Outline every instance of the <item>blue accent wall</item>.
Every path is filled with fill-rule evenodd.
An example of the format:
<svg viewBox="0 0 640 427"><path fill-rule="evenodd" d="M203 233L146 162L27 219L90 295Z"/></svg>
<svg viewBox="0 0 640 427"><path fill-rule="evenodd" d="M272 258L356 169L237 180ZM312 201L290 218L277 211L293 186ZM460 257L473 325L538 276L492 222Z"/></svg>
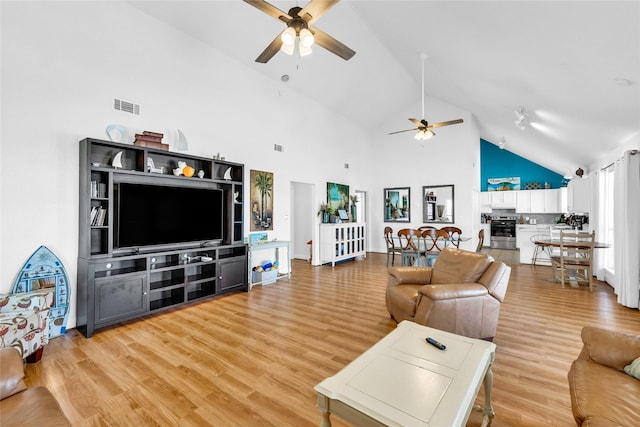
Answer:
<svg viewBox="0 0 640 427"><path fill-rule="evenodd" d="M543 189L545 182L550 184L551 188L558 188L562 187L563 181L563 176L504 149L502 149L488 141L481 139L480 145L481 178L480 191L487 191L487 180L491 178L501 178L520 177L521 189L525 189L524 184L531 182L539 182Z"/></svg>

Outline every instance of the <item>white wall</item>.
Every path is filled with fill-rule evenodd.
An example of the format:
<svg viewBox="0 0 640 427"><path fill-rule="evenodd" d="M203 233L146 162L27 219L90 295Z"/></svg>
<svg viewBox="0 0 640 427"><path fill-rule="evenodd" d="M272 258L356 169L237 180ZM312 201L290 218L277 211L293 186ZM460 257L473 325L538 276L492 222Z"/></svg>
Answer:
<svg viewBox="0 0 640 427"><path fill-rule="evenodd" d="M2 2L2 152L0 168L1 224L0 292L8 292L21 265L39 245L45 244L61 258L75 287L78 229L78 141L85 137L106 138L105 127L113 122L138 130L152 130L173 134L179 127L189 140L189 154L211 156L219 152L229 160L245 163L247 180L249 169L272 171L274 175L274 238L290 239L289 198L291 181L315 183L317 205L325 198L327 179L364 189L369 187L366 177L367 162L362 153L368 141L364 131L309 99L288 91L279 91L281 83L269 81L243 65L119 2L46 2L34 3ZM136 117L112 110L113 97L142 104L142 117ZM274 142L285 146L285 152L273 151ZM69 328L75 325L75 311L70 316ZM74 288L71 306L76 307ZM351 163L349 170L342 167L345 162Z"/></svg>
<svg viewBox="0 0 640 427"><path fill-rule="evenodd" d="M427 97L425 101L425 113L427 120L433 123L462 118L465 123L434 129L436 136L422 143L414 139L413 132L391 135L387 133L414 127L408 118L420 118L421 110L420 103L396 114L394 118L383 124L376 133L373 154L375 168L371 183L374 190L369 195L371 210L369 227L372 232L370 243L370 251L387 252L383 236L384 226L391 226L395 232L402 228L417 228L423 224L422 201L423 186L454 184L455 221L453 225L462 229L465 236L472 237L471 232L476 230L480 219L477 209L473 204L474 197L473 192L478 190L480 173L479 164L479 133L474 119L470 113L436 99ZM411 208L410 223L383 223L383 188L410 187ZM461 244L464 249L475 250L475 240ZM435 224L442 227L447 224Z"/></svg>
<svg viewBox="0 0 640 427"><path fill-rule="evenodd" d="M270 81L239 62L151 18L123 2L0 2L1 45L0 246L0 292L9 292L19 268L41 243L56 253L66 267L72 282L71 310L68 327L75 327L76 268L78 233L78 141L86 137L106 138L105 129L110 123L122 124L134 132L145 130L165 132L167 141L174 146L176 129L182 130L189 142L189 154L211 156L219 152L229 160L245 163L245 180L252 169L274 172L274 230L269 237L290 240L290 182L312 183L316 191L311 197L318 205L326 199L326 181L339 182L369 193L369 227L373 237L370 249L384 251L377 230L382 230L382 187L412 185L413 225L421 223L420 193L422 184L455 184L456 224L464 228L471 225L471 184L479 172L470 159L480 138L468 114L434 101L427 110L438 110L437 121L463 117L467 123L442 130L426 149L419 148L410 136L390 138L386 132L411 124L403 118L417 115L415 110L402 112L384 128L369 132L307 98L285 89L280 81ZM113 97L142 104L142 116L137 117L112 110ZM272 150L275 143L285 146L283 153ZM318 245L314 245L314 259L318 259ZM318 229L314 226L313 239L318 240ZM244 216L248 234L248 208Z"/></svg>

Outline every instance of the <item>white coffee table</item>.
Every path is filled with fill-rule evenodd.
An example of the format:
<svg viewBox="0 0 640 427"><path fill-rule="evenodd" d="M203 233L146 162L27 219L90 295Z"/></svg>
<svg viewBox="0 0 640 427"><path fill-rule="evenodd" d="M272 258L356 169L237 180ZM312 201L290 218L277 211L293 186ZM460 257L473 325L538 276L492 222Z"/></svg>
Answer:
<svg viewBox="0 0 640 427"><path fill-rule="evenodd" d="M492 381L491 366L495 356L495 344L454 334L423 326L404 320L397 328L335 375L324 380L314 387L318 394L318 406L322 414L321 427L331 427L330 414L334 414L355 425L362 426L436 426L440 427L465 426L481 384L484 384L485 398L484 407L475 407L483 413L483 426L489 425L494 415L490 400ZM440 350L424 341L429 336L446 345L446 350Z"/></svg>

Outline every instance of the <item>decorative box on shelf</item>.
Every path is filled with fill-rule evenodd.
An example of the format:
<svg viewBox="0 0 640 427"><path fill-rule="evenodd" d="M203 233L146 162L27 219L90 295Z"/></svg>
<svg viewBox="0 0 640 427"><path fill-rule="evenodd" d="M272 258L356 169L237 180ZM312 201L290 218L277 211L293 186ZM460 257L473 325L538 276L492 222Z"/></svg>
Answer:
<svg viewBox="0 0 640 427"><path fill-rule="evenodd" d="M273 269L268 271L252 271L252 283L260 283L263 285L275 283L277 279L278 275L278 269Z"/></svg>

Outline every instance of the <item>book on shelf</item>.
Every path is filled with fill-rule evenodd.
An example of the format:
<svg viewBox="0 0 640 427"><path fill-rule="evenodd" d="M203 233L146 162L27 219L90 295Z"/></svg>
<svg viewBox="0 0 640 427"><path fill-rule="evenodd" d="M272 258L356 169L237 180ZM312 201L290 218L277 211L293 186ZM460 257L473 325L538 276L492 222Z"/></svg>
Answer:
<svg viewBox="0 0 640 427"><path fill-rule="evenodd" d="M159 137L159 138L163 138L164 134L162 133L155 132L149 131L143 131L143 135Z"/></svg>
<svg viewBox="0 0 640 427"><path fill-rule="evenodd" d="M147 147L159 149L166 151L170 150L169 149L169 144L167 144L156 142L145 140L143 140L136 138L135 142L134 140L134 145Z"/></svg>
<svg viewBox="0 0 640 427"><path fill-rule="evenodd" d="M101 207L92 207L92 209L90 215L90 226L102 226L106 223L105 222L107 211L107 209L100 206Z"/></svg>
<svg viewBox="0 0 640 427"><path fill-rule="evenodd" d="M106 198L107 196L107 188L106 183L98 183L97 188L97 197L102 198Z"/></svg>
<svg viewBox="0 0 640 427"><path fill-rule="evenodd" d="M161 143L163 138L162 136L151 135L139 134L135 134L135 136L136 140L152 142Z"/></svg>
<svg viewBox="0 0 640 427"><path fill-rule="evenodd" d="M98 197L98 185L97 181L93 180L90 183L90 197L93 198L94 198Z"/></svg>

